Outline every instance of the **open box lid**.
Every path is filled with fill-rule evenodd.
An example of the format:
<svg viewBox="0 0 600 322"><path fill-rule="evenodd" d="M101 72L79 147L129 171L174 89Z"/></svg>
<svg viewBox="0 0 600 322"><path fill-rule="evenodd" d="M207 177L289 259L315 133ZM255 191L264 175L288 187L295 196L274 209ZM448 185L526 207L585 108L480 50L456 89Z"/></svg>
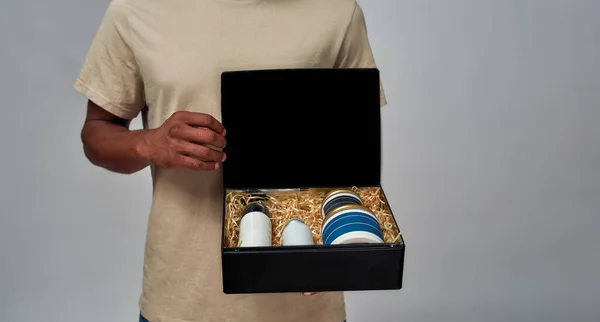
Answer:
<svg viewBox="0 0 600 322"><path fill-rule="evenodd" d="M224 187L228 189L277 189L323 187L376 186L380 185L381 159L380 83L378 69L274 69L266 70L228 71L221 76L222 122L227 132L226 136L227 144L224 150L228 158L223 165Z"/></svg>

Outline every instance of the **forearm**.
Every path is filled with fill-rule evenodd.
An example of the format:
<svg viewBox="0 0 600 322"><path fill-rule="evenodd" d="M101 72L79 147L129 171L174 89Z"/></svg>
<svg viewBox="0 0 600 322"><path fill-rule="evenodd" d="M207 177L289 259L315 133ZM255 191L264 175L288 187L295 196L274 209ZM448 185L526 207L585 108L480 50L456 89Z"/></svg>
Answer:
<svg viewBox="0 0 600 322"><path fill-rule="evenodd" d="M141 152L144 141L145 130L131 130L121 125L104 120L92 120L87 121L81 133L84 151L87 158L95 165L117 173L129 174L137 172L147 167L150 163L147 158L143 157Z"/></svg>

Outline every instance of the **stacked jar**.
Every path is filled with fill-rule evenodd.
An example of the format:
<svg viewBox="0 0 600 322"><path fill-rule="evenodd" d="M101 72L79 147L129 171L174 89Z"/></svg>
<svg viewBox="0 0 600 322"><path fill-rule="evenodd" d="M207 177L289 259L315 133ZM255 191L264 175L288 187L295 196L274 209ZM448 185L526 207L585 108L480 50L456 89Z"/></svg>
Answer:
<svg viewBox="0 0 600 322"><path fill-rule="evenodd" d="M351 190L345 189L337 189L329 192L324 199L321 208L323 218L323 223L321 231L323 244L327 245L369 243L383 243L383 236L380 224L374 213L364 205L362 200L358 194Z"/></svg>

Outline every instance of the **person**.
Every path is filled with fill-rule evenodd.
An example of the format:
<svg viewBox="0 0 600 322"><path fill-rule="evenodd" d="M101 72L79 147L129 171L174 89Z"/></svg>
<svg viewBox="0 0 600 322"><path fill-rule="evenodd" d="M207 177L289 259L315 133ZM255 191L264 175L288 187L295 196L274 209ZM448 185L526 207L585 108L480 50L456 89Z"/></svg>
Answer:
<svg viewBox="0 0 600 322"><path fill-rule="evenodd" d="M75 82L75 89L87 98L87 113L81 133L84 153L92 164L117 173L131 174L149 167L153 182L153 193L147 228L142 287L139 303L142 321L158 322L209 321L283 322L287 321L342 322L346 317L344 296L340 293L292 294L225 295L222 291L220 248L223 188L220 168L227 157L220 148L226 145L226 130L220 122L220 74L228 70L291 68L376 68L367 32L364 14L356 0L179 0L173 1L111 0L93 40ZM130 121L140 115L143 121L143 129L130 130ZM387 104L382 86L381 105Z"/></svg>

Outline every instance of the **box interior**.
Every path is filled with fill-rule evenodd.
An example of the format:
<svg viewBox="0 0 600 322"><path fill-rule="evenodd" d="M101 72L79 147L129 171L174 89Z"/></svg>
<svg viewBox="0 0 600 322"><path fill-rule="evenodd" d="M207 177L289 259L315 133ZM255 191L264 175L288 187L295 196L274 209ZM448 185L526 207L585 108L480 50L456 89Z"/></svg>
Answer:
<svg viewBox="0 0 600 322"><path fill-rule="evenodd" d="M227 189L225 197L225 216L223 228L223 243L225 248L233 248L238 247L239 233L239 225L244 208L249 202L261 200L267 208L272 222L272 247L282 247L282 233L286 224L290 219L297 218L303 220L311 229L316 247L322 245L321 230L323 219L320 208L325 194L333 188L311 188L309 189L268 189L257 191L234 189ZM370 186L368 187L345 187L358 193L366 207L370 209L377 217L384 236L384 242L391 244L403 244L401 232L394 217L381 186Z"/></svg>

